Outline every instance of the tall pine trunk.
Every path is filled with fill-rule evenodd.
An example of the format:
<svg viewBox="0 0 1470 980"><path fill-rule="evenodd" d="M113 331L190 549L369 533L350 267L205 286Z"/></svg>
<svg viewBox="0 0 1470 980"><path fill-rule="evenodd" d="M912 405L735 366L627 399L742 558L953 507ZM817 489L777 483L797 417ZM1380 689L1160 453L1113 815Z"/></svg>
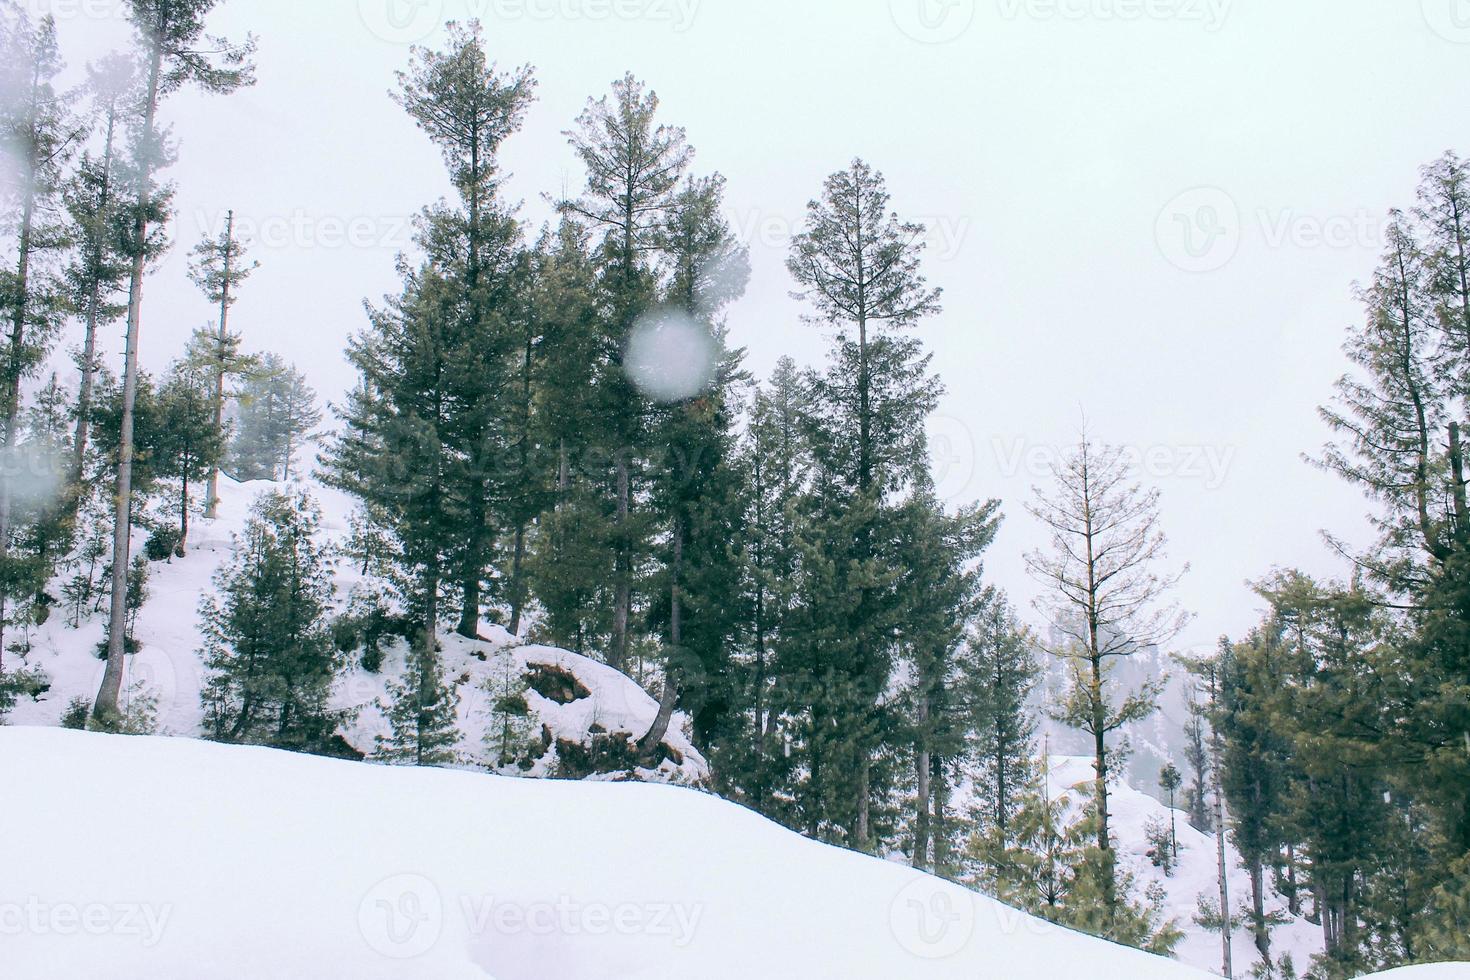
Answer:
<svg viewBox="0 0 1470 980"><path fill-rule="evenodd" d="M225 398L225 382L226 366L224 359L228 337L228 318L234 244L233 233L233 210L227 211L227 225L218 331L220 345L215 374L215 389L213 399L213 426L218 439L223 446L223 418ZM204 518L212 520L217 518L218 508L218 488L220 471L217 461L209 469Z"/></svg>
<svg viewBox="0 0 1470 980"><path fill-rule="evenodd" d="M138 358L144 278L146 271L147 214L151 205L151 175L155 164L152 158L141 160L133 233L134 256L130 279L115 508L107 664L94 706L94 716L109 723L117 714L125 665L127 622L128 573L130 561L134 412L138 381ZM143 124L144 151L150 155L157 138L155 122L161 82L163 50L156 38L152 48Z"/></svg>
<svg viewBox="0 0 1470 980"><path fill-rule="evenodd" d="M670 652L677 656L682 647L682 601L680 581L685 531L681 514L675 518L673 533L673 557L670 570L671 583L670 588ZM677 700L677 688L673 674L673 656L666 659L665 675L658 710L654 722L639 744L640 754L651 761L668 730Z"/></svg>
<svg viewBox="0 0 1470 980"><path fill-rule="evenodd" d="M1222 934L1222 974L1229 980L1233 978L1233 962L1231 918L1226 851L1226 831L1224 799L1221 783L1221 767L1222 745L1220 733L1217 726L1212 733L1212 748L1213 790L1215 797L1215 829L1217 840L1217 855ZM1217 704L1216 676L1212 669L1210 677L1212 707Z"/></svg>
<svg viewBox="0 0 1470 980"><path fill-rule="evenodd" d="M929 869L930 821L932 795L931 772L932 764L929 742L930 699L927 692L919 699L918 710L919 745L916 755L916 777L917 781L916 800L915 838L912 866L918 869Z"/></svg>
<svg viewBox="0 0 1470 980"><path fill-rule="evenodd" d="M72 491L71 503L74 507L80 503L85 475L86 454L90 437L90 420L97 371L96 340L102 308L102 269L108 252L103 242L104 229L93 227L92 234L89 276L84 324L84 336L81 357L81 374L73 448ZM101 179L97 202L96 220L104 222L111 203L111 185L116 123L116 105L109 107Z"/></svg>
<svg viewBox="0 0 1470 980"><path fill-rule="evenodd" d="M619 452L615 465L616 469L617 519L618 540L616 561L613 630L609 664L616 670L623 671L627 669L628 632L631 609L631 543L628 539L631 509L629 464L625 450Z"/></svg>

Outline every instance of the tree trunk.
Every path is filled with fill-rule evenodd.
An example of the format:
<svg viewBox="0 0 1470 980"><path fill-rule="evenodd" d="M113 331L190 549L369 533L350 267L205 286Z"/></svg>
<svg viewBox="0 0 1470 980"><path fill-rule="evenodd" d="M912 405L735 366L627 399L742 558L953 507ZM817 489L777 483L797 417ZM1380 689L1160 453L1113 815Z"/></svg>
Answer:
<svg viewBox="0 0 1470 980"><path fill-rule="evenodd" d="M639 753L653 764L658 763L655 754L669 727L677 700L677 690L674 677L673 657L682 653L682 600L680 586L682 567L684 528L682 516L676 516L673 531L673 557L670 570L670 655L666 660L664 681L657 714L654 723L639 743Z"/></svg>
<svg viewBox="0 0 1470 980"><path fill-rule="evenodd" d="M1222 750L1220 734L1216 729L1212 736L1213 789L1215 796L1215 828L1217 840L1217 867L1222 929L1222 974L1229 980L1234 977L1231 931L1231 919L1226 852L1226 831L1224 798L1221 786L1221 760ZM1217 695L1213 670L1211 674L1211 704L1215 705Z"/></svg>
<svg viewBox="0 0 1470 980"><path fill-rule="evenodd" d="M929 869L930 819L930 808L932 795L931 774L931 754L929 748L927 728L930 716L930 702L927 694L918 700L919 746L916 759L917 790L914 852L912 858L912 866L917 869Z"/></svg>
<svg viewBox="0 0 1470 980"><path fill-rule="evenodd" d="M91 279L89 284L81 362L81 374L73 452L74 456L72 478L74 503L80 502L85 471L86 453L90 436L90 416L97 369L96 358L96 336L100 320L102 303L100 274L107 252L101 241L102 231L93 228L92 233L97 240L93 244ZM109 109L101 187L98 195L97 212L104 220L111 202L111 179L116 120L116 109Z"/></svg>
<svg viewBox="0 0 1470 980"><path fill-rule="evenodd" d="M1250 875L1252 894L1252 918L1256 947L1264 963L1270 963L1270 931L1267 927L1264 904L1265 900L1264 876L1264 864L1257 858L1250 862L1248 870Z"/></svg>
<svg viewBox="0 0 1470 980"><path fill-rule="evenodd" d="M523 608L525 603L524 572L523 568L525 558L527 526L523 523L516 527L513 549L511 575L511 601L509 630L512 636L520 636Z"/></svg>
<svg viewBox="0 0 1470 980"><path fill-rule="evenodd" d="M477 639L479 635L479 623L481 611L481 570L477 567L472 567L465 572L462 584L462 600L460 616L456 631L460 636L470 639Z"/></svg>
<svg viewBox="0 0 1470 980"><path fill-rule="evenodd" d="M214 430L222 448L223 444L223 416L225 396L225 380L226 366L224 359L228 337L228 318L234 242L233 237L233 210L227 212L226 242L219 316L219 360L216 366L213 417ZM212 520L217 518L219 469L217 462L210 466L204 518Z"/></svg>
<svg viewBox="0 0 1470 980"><path fill-rule="evenodd" d="M631 611L631 568L630 543L628 539L630 518L630 476L626 450L620 450L616 463L617 522L618 538L615 583L613 633L608 662L615 670L626 670L628 646L628 630Z"/></svg>
<svg viewBox="0 0 1470 980"><path fill-rule="evenodd" d="M135 249L130 280L122 409L114 516L112 584L107 664L94 706L94 716L108 723L116 716L124 670L126 649L128 575L130 556L134 412L138 379L138 351L144 278L146 273L147 212L152 200L150 185L153 160L144 160L138 179L137 215L133 227ZM155 122L161 77L163 52L156 39L151 54L147 100L143 124L145 146L151 148L156 138Z"/></svg>
<svg viewBox="0 0 1470 980"><path fill-rule="evenodd" d="M932 866L935 873L943 877L951 877L951 860L947 822L949 790L948 782L944 774L944 766L942 757L934 756L931 761L932 766L931 783L933 798L930 837L933 857Z"/></svg>
<svg viewBox="0 0 1470 980"><path fill-rule="evenodd" d="M186 557L186 547L189 530L189 489L188 468L186 463L181 481L182 485L180 504L180 537L175 550L175 555L180 558Z"/></svg>

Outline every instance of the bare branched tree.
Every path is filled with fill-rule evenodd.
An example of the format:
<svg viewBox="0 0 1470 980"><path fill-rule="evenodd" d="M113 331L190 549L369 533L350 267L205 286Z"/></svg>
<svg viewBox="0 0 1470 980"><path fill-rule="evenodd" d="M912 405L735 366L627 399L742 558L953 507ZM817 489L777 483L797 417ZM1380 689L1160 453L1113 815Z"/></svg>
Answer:
<svg viewBox="0 0 1470 980"><path fill-rule="evenodd" d="M1169 642L1181 631L1189 617L1165 597L1183 573L1161 572L1167 542L1159 526L1159 492L1137 484L1128 454L1121 448L1094 444L1084 431L1079 445L1051 467L1051 488L1035 490L1035 501L1027 509L1050 530L1051 547L1026 555L1028 571L1049 590L1036 604L1054 629L1048 652L1067 659L1072 671L1072 687L1057 719L1093 736L1099 848L1111 851L1107 782L1110 774L1109 735L1155 711L1162 677L1135 690L1115 692L1108 688L1111 662Z"/></svg>

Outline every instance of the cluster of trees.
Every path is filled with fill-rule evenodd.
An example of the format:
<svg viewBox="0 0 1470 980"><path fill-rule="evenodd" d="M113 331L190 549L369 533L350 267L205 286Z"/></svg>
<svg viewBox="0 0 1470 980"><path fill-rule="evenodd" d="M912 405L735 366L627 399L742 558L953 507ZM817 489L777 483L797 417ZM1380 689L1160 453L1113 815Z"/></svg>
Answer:
<svg viewBox="0 0 1470 980"><path fill-rule="evenodd" d="M559 202L559 222L530 241L502 193L497 151L517 129L535 94L531 69L500 70L488 56L478 24L450 25L444 50L415 49L395 98L441 152L456 194L418 215L415 256L401 259L402 290L373 306L348 355L361 374L323 459L326 480L361 500L352 558L392 583L376 618L406 617L412 642L404 676L392 685L382 757L427 765L453 760L455 692L441 664L440 628L474 639L488 620L626 670L660 698L650 730L634 734L635 754L654 765L675 711L686 713L722 793L813 837L872 853L904 853L917 867L992 884L1036 855L1037 833L1014 830L1038 811L1057 812L1038 778L1032 698L1038 654L1001 595L983 584L981 558L999 526L997 502L948 511L931 483L925 429L942 390L913 327L940 310L941 296L922 276L923 228L894 214L882 175L860 160L826 179L791 247L788 266L811 325L832 340L826 366L804 371L785 359L766 382L752 380L726 339L723 311L745 291L750 263L722 215L723 177L696 174L685 131L660 119L658 98L631 75L588 104L566 136L588 177L582 192ZM1155 495L1134 487L1120 452L1086 442L1058 477L1058 496L1039 505L1057 530L1056 554L1034 559L1038 573L1059 591L1055 619L1071 642L1055 651L1078 665L1069 719L1097 736L1095 798L1061 823L1082 845L1054 855L1057 891L1036 910L1112 937L1166 949L1176 935L1117 875L1105 800L1116 730L1151 710L1151 688L1110 707L1109 662L1165 639L1178 616L1154 603L1172 582L1152 571L1162 552ZM992 788L977 814L955 796L973 781ZM1070 563L1082 540L1098 545L1091 568Z"/></svg>
<svg viewBox="0 0 1470 980"><path fill-rule="evenodd" d="M354 653L377 670L377 642L393 631L410 640L406 672L392 683L379 758L428 766L456 760L456 692L439 659L442 627L474 638L487 620L608 661L657 693L661 710L630 748L652 764L676 711L686 712L723 793L812 836L873 853L903 852L917 866L1000 890L1044 855L1053 889L1027 907L1112 937L1166 948L1170 934L1116 877L1105 803L1111 732L1144 709L1144 691L1116 716L1105 709L1107 664L1156 638L1109 603L1143 607L1163 588L1145 572L1160 550L1153 497L1119 485L1070 487L1059 469L1057 558L1034 560L1060 589L1057 624L1092 623L1058 654L1076 658L1075 720L1098 736L1097 794L1074 814L1053 803L1037 766L1032 698L1038 653L1001 594L983 585L981 559L1000 522L995 501L952 512L935 495L924 427L943 390L912 328L940 310L941 296L922 276L923 228L894 214L882 175L860 160L827 178L790 250L789 270L831 352L820 370L782 361L769 381L755 382L727 343L723 311L745 291L750 263L723 216L723 177L697 174L684 131L659 119L657 97L630 74L588 105L566 136L588 183L532 241L502 191L497 151L518 128L535 95L531 69L498 70L474 25L451 25L445 50L415 50L395 98L442 154L455 194L418 216L415 254L400 259L402 290L373 306L348 355L360 374L322 458L323 477L362 503L348 553L372 581L338 617L315 504L298 491L265 494L206 600L206 729L212 738L328 753L344 751L329 690ZM164 251L172 188L160 176L174 155L158 109L185 86L225 94L251 82L251 42L203 41L213 0L129 0L137 47L91 72L89 114L75 119L52 83L60 69L53 24L9 12L4 42L27 74L29 101L6 105L7 138L27 151L17 281L5 294L12 313L6 458L67 460L57 493L22 497L23 481L6 478L3 609L33 614L59 580L72 625L108 607L107 671L89 723L129 731L142 725L118 699L131 626L146 595L147 562L185 553L192 513L215 517L221 468L243 479L289 480L300 441L321 422L304 376L275 356L247 356L228 318L255 267L229 221L194 248L189 277L218 312L158 382L138 367L143 276ZM1068 492L1096 507L1121 507L1124 594L1100 590L1069 610ZM23 392L47 364L69 320L82 325L75 395L54 374L24 408ZM99 329L127 324L122 371L114 373L99 354ZM12 693L45 679L0 665ZM969 783L987 787L974 813L954 798ZM1068 841L1060 848L1037 827L1038 812ZM1100 465L1126 477L1116 453L1100 448ZM137 527L153 532L143 555L131 554Z"/></svg>
<svg viewBox="0 0 1470 980"><path fill-rule="evenodd" d="M1355 369L1337 383L1337 397L1321 413L1338 437L1319 458L1322 466L1359 486L1375 501L1376 544L1361 554L1339 545L1356 569L1347 582L1321 582L1294 570L1276 572L1256 587L1269 609L1246 641L1225 646L1218 662L1220 704L1212 716L1225 744L1219 773L1229 807L1229 829L1253 881L1247 923L1263 956L1270 962L1272 916L1262 897L1270 882L1297 912L1320 922L1325 940L1324 977L1345 977L1413 962L1470 959L1470 617L1470 523L1462 430L1470 411L1470 163L1451 153L1424 167L1415 208L1392 214L1383 261L1360 293L1366 314L1344 348Z"/></svg>
<svg viewBox="0 0 1470 980"><path fill-rule="evenodd" d="M882 175L860 160L829 176L810 205L787 262L810 325L831 341L825 365L751 378L723 320L750 278L749 258L723 216L724 178L697 172L685 131L660 119L658 97L630 74L588 104L566 135L587 182L534 237L505 196L498 154L534 102L534 71L496 67L477 24L450 25L443 50L415 49L394 97L441 154L455 194L417 216L414 254L400 258L401 289L372 306L347 355L359 374L321 459L323 477L361 502L346 554L367 580L340 617L315 503L297 489L262 496L206 604L206 726L212 738L341 753L331 683L351 662L378 671L384 635L408 640L406 672L392 681L380 758L427 766L455 761L457 693L441 662L442 629L477 638L487 622L607 661L656 693L660 710L629 751L652 766L676 712L685 712L722 793L810 836L871 853L894 854L1076 928L1164 952L1180 935L1118 865L1108 792L1129 752L1123 732L1155 711L1159 686L1123 687L1118 661L1169 644L1186 620L1172 601L1157 493L1138 484L1123 452L1084 437L1029 508L1052 538L1026 562L1045 592L1046 643L1029 634L982 570L1001 518L995 501L952 511L935 493L924 430L943 390L914 328L942 308L921 270L923 228L895 214ZM1252 635L1191 666L1208 692L1191 711L1186 776L1170 765L1161 780L1199 826L1228 829L1253 882L1246 922L1271 972L1269 886L1324 929L1323 976L1470 954L1464 943L1470 904L1470 521L1461 424L1470 407L1470 166L1450 154L1425 169L1418 208L1394 217L1384 263L1362 294L1368 315L1346 348L1356 368L1323 416L1340 436L1319 461L1375 498L1379 539L1346 585L1280 571L1258 587L1270 611ZM128 0L136 47L91 69L83 94L58 92L55 26L5 7L3 132L16 260L0 272L6 334L0 400L0 710L46 681L24 665L27 632L60 604L74 626L107 606L106 674L95 703L71 714L114 729L136 725L118 705L130 627L145 594L147 561L184 553L194 509L215 516L219 474L286 482L321 417L305 377L276 356L248 356L228 317L254 267L231 221L194 249L190 277L219 312L158 381L138 368L144 275L165 249L173 151L159 107L186 86L223 94L251 83L251 47L205 35L213 0ZM1079 794L1058 799L1037 740L1040 658L1061 658L1071 681L1053 716L1091 737L1095 778ZM48 368L69 324L78 326L74 387ZM99 355L99 330L127 325L120 372ZM1168 871L1178 856L1175 829L1152 830L1154 860ZM143 556L131 553L135 528L153 532ZM1222 888L1218 926L1233 919Z"/></svg>
<svg viewBox="0 0 1470 980"><path fill-rule="evenodd" d="M206 35L204 21L217 0L131 0L126 8L135 33L133 48L89 67L80 88L62 91L57 84L64 68L53 18L33 19L13 1L0 6L0 44L4 67L0 127L5 167L4 220L15 254L0 273L5 328L0 393L4 478L0 483L0 689L6 698L43 687L46 679L24 665L7 668L6 655L25 655L31 630L61 604L73 624L108 607L107 671L93 708L97 725L117 728L124 659L150 561L184 554L197 502L214 518L222 466L244 477L287 476L298 445L319 421L314 395L299 374L276 358L246 356L227 318L253 268L230 220L222 233L199 243L191 255L190 277L219 312L216 322L200 330L157 381L138 366L145 275L165 251L173 188L161 177L176 155L167 127L158 118L166 99L187 87L225 94L251 82L251 41L238 45ZM127 327L121 371L108 363L98 338L119 323ZM56 355L68 340L74 368L54 371ZM133 554L134 531L152 531L144 555ZM232 439L231 412L242 417Z"/></svg>

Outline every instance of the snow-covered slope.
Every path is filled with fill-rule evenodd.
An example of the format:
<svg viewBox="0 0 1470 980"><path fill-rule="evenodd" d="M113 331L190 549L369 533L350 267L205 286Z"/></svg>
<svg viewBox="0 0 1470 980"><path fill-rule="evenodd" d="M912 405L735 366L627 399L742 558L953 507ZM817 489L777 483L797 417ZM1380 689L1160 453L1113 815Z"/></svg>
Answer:
<svg viewBox="0 0 1470 980"><path fill-rule="evenodd" d="M1195 923L1201 895L1219 905L1217 837L1192 828L1184 811L1174 812L1180 865L1168 877L1148 856L1147 826L1151 819L1169 825L1170 811L1165 805L1128 785L1114 782L1109 791L1110 818L1122 868L1134 873L1139 893L1156 881L1166 893L1165 915L1175 920L1186 936L1175 952L1180 961L1218 973L1223 952L1219 934L1205 930ZM1272 929L1272 959L1289 953L1298 970L1304 970L1323 947L1321 930L1302 919L1293 919ZM1094 776L1090 758L1053 756L1048 774L1050 791L1054 800L1064 796L1079 805ZM1233 846L1227 842L1228 880L1232 912L1250 908L1250 885ZM1232 936L1232 955L1237 973L1243 976L1260 959L1249 931L1237 927ZM1278 911L1285 915L1285 901L1272 894L1267 903L1267 912Z"/></svg>
<svg viewBox="0 0 1470 980"><path fill-rule="evenodd" d="M465 737L461 749L467 765L535 776L574 773L616 755L603 750L611 739L645 734L656 716L657 704L636 681L594 660L562 650L528 645L488 622L480 629L485 643L443 636L445 676L459 691L459 727ZM150 564L147 595L134 632L141 648L127 660L125 696L148 695L158 700L158 723L163 734L198 736L203 715L198 696L204 680L199 604L217 569L228 557L255 498L279 485L268 483L239 484L222 477L220 518L194 521L186 558ZM104 614L84 616L78 628L70 628L67 611L58 607L45 625L31 631L25 662L48 673L52 688L40 701L19 702L6 721L16 725L56 725L73 697L94 698L105 666L95 655L103 636ZM388 681L402 677L406 648L401 641L389 646L380 672L353 668L341 679L335 693L335 707L355 710L355 719L343 734L355 750L368 755L388 725L376 703L385 696ZM606 774L698 785L709 778L708 766L687 736L687 721L680 713L670 727L661 764L656 770L634 769ZM322 533L325 540L336 544L347 538L354 502L341 492L313 483L307 487L323 510ZM506 746L503 720L495 717L495 700L508 690L522 695L529 713L503 766L500 758ZM339 562L333 579L341 604L363 581L349 562ZM580 747L576 767L561 757L569 744Z"/></svg>
<svg viewBox="0 0 1470 980"><path fill-rule="evenodd" d="M759 978L858 980L1118 978L1164 980L1202 975L1186 967L1059 929L905 868L813 843L708 795L666 786L518 780L474 773L378 767L186 740L111 737L47 729L0 728L0 763L8 793L0 814L0 975L24 978L374 978L534 980L709 980Z"/></svg>

